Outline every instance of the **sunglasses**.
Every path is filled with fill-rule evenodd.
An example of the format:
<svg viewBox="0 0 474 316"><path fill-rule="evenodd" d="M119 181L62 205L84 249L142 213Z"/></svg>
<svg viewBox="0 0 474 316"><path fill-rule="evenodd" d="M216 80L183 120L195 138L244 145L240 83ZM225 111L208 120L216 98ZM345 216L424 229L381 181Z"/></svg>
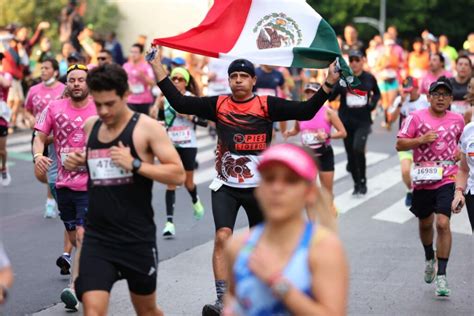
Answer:
<svg viewBox="0 0 474 316"><path fill-rule="evenodd" d="M444 93L434 92L430 94L432 97L439 98L441 97L446 98L451 96L451 94L449 93Z"/></svg>
<svg viewBox="0 0 474 316"><path fill-rule="evenodd" d="M185 78L181 77L172 77L171 80L173 81L184 82L186 81Z"/></svg>
<svg viewBox="0 0 474 316"><path fill-rule="evenodd" d="M107 57L97 57L97 58L99 61L103 61L107 60Z"/></svg>
<svg viewBox="0 0 474 316"><path fill-rule="evenodd" d="M359 62L362 60L358 57L350 57L349 60L350 63L355 62Z"/></svg>
<svg viewBox="0 0 474 316"><path fill-rule="evenodd" d="M70 66L67 70L67 74L68 74L72 71L77 70L82 70L86 72L88 72L88 70L87 66L80 64L74 64Z"/></svg>

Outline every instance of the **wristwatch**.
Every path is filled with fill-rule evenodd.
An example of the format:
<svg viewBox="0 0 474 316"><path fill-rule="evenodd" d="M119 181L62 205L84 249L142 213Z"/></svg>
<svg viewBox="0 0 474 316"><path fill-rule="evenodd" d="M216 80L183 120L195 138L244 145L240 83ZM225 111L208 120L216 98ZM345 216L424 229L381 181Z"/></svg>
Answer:
<svg viewBox="0 0 474 316"><path fill-rule="evenodd" d="M289 291L291 288L291 284L289 281L282 277L279 278L279 279L272 283L271 288L272 291L278 298L283 299Z"/></svg>
<svg viewBox="0 0 474 316"><path fill-rule="evenodd" d="M332 89L334 86L334 84L330 84L330 83L326 81L325 80L324 85L330 89Z"/></svg>
<svg viewBox="0 0 474 316"><path fill-rule="evenodd" d="M142 162L139 158L135 158L132 162L132 172L135 173L139 170L142 164Z"/></svg>

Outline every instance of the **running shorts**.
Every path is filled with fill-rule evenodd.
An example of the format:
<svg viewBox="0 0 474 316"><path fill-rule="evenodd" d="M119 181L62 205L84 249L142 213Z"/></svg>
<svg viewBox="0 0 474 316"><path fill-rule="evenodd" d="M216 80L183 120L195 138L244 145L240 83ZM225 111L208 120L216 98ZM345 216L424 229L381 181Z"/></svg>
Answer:
<svg viewBox="0 0 474 316"><path fill-rule="evenodd" d="M413 152L411 151L399 151L398 153L399 159L400 161L404 160L408 160L413 161Z"/></svg>
<svg viewBox="0 0 474 316"><path fill-rule="evenodd" d="M383 80L378 82L378 85L381 92L384 93L391 91L398 90L399 86L398 80L395 78L393 79Z"/></svg>
<svg viewBox="0 0 474 316"><path fill-rule="evenodd" d="M139 295L149 295L155 292L157 283L158 255L156 244L128 244L113 245L109 243L104 243L98 240L88 237L86 233L82 247L79 265L80 269L78 277L75 282L75 288L78 299L82 301L83 294L89 291L97 291L95 290L110 292L114 283L119 280L124 279L127 281L130 292Z"/></svg>
<svg viewBox="0 0 474 316"><path fill-rule="evenodd" d="M233 230L235 225L236 220L239 209L242 206L246 212L250 228L256 225L263 221L263 215L260 207L254 195L254 188L235 188L223 185L216 191L212 191L212 205L215 227L216 231L225 227Z"/></svg>
<svg viewBox="0 0 474 316"><path fill-rule="evenodd" d="M133 111L135 112L144 114L149 115L150 109L153 104L149 103L139 104L132 104L128 103L128 107Z"/></svg>
<svg viewBox="0 0 474 316"><path fill-rule="evenodd" d="M8 135L8 126L6 126L0 125L0 137L7 137Z"/></svg>
<svg viewBox="0 0 474 316"><path fill-rule="evenodd" d="M197 148L183 148L177 147L176 149L180 157L183 164L185 170L188 171L194 171L196 166L196 162Z"/></svg>
<svg viewBox="0 0 474 316"><path fill-rule="evenodd" d="M319 171L324 172L331 172L335 170L334 165L335 164L334 159L334 154L333 149L331 145L324 145L321 147L313 150L315 154L316 159L316 163Z"/></svg>
<svg viewBox="0 0 474 316"><path fill-rule="evenodd" d="M57 203L60 214L60 217L64 224L67 231L74 231L76 228L76 226L84 226L86 213L88 208L88 191L74 191L68 188L57 188L56 191Z"/></svg>
<svg viewBox="0 0 474 316"><path fill-rule="evenodd" d="M423 189L418 190L416 189L413 190L413 198L412 205L410 210L414 215L420 219L424 219L429 217L432 213L438 214L442 214L450 218L451 214L451 205L454 197L455 189L455 183L448 183L436 189L429 190Z"/></svg>

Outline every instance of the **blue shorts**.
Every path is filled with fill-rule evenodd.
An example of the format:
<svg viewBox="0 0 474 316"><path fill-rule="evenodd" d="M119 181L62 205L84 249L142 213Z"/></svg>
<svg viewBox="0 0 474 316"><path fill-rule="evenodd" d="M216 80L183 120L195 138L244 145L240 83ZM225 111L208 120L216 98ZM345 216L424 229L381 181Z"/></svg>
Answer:
<svg viewBox="0 0 474 316"><path fill-rule="evenodd" d="M56 191L58 208L60 213L60 217L64 224L67 231L74 231L76 228L76 226L84 226L85 216L87 212L88 206L88 191L74 191L70 189L66 188L57 188Z"/></svg>
<svg viewBox="0 0 474 316"><path fill-rule="evenodd" d="M391 91L395 91L399 89L399 84L397 79L395 77L394 79L384 80L378 82L378 85L381 92L384 93Z"/></svg>

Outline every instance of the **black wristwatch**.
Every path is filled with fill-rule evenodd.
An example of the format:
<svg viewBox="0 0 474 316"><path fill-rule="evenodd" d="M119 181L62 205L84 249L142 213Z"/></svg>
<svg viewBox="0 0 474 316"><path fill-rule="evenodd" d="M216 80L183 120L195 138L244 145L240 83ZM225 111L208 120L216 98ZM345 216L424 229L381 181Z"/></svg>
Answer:
<svg viewBox="0 0 474 316"><path fill-rule="evenodd" d="M334 86L334 84L331 84L326 81L325 80L324 85L330 89L332 89Z"/></svg>
<svg viewBox="0 0 474 316"><path fill-rule="evenodd" d="M135 158L132 163L132 172L135 173L140 169L142 165L142 161L138 158Z"/></svg>

